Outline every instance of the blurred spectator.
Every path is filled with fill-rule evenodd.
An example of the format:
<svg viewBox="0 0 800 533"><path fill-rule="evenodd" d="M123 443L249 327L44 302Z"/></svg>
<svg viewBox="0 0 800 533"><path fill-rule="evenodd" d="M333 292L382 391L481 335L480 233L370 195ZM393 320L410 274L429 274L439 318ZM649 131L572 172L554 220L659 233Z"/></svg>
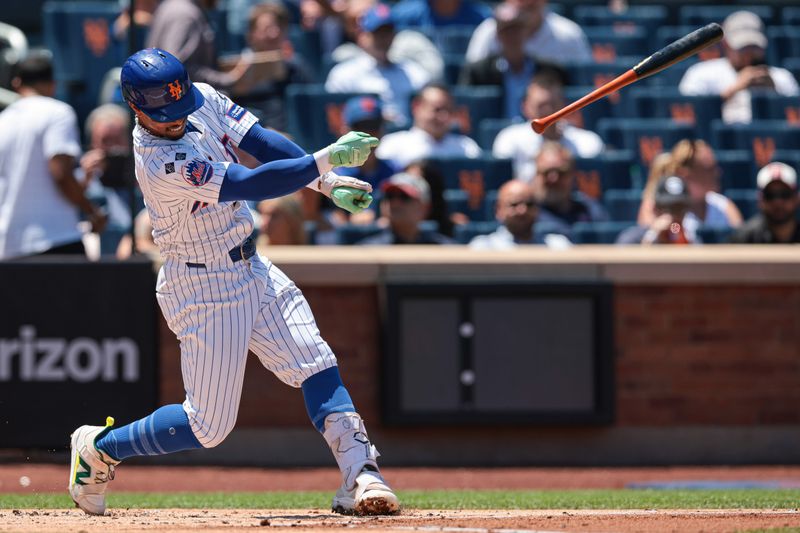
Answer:
<svg viewBox="0 0 800 533"><path fill-rule="evenodd" d="M0 115L0 259L43 253L85 255L81 232L78 228L79 210L86 214L95 232L103 231L107 216L88 200L73 173L81 152L76 115L70 106L53 98L55 90L50 52L31 53L17 64L11 85L21 98L8 106Z"/></svg>
<svg viewBox="0 0 800 533"><path fill-rule="evenodd" d="M654 197L652 222L648 225L640 225L629 228L621 233L616 240L616 244L640 244L644 245L661 244L683 244L700 243L694 231L684 227L682 223L688 210L691 200L687 186L682 179L676 176L661 177L655 188Z"/></svg>
<svg viewBox="0 0 800 533"><path fill-rule="evenodd" d="M561 85L550 76L537 76L529 83L521 108L527 122L510 125L499 132L493 144L493 156L500 158L512 158L514 167L514 177L526 181L531 181L536 173L536 159L543 142L548 141L558 142L570 151L574 156L584 158L598 157L605 148L602 139L594 132L577 127L563 120L552 125L541 135L534 132L528 121L551 114L564 106L563 90Z"/></svg>
<svg viewBox="0 0 800 533"><path fill-rule="evenodd" d="M509 118L521 118L521 106L527 86L536 73L549 73L550 77L558 79L563 83L566 79L566 73L554 64L544 63L527 54L524 49L525 35L525 24L520 9L514 4L504 3L497 6L495 13L498 40L500 44L500 51L476 62L465 65L462 69L459 80L459 84L471 86L487 85L500 87L503 91L504 99L504 117Z"/></svg>
<svg viewBox="0 0 800 533"><path fill-rule="evenodd" d="M288 84L310 83L314 78L302 58L291 52L291 45L288 40L289 15L287 11L281 4L269 2L256 5L251 9L248 21L247 42L248 47L241 53L266 59L272 58L269 68L251 68L236 86L236 91L239 95L236 101L245 106L258 117L263 126L282 131L286 130L288 126L285 95ZM261 65L267 65L265 60Z"/></svg>
<svg viewBox="0 0 800 533"><path fill-rule="evenodd" d="M257 210L260 217L258 245L307 245L307 238L304 225L302 202L299 195L295 193L291 195L273 199L264 200L258 203Z"/></svg>
<svg viewBox="0 0 800 533"><path fill-rule="evenodd" d="M400 131L386 135L374 153L380 158L394 161L403 168L413 161L433 157L463 156L474 158L481 156L481 150L475 141L469 137L458 133L452 133L454 105L452 95L444 85L436 84L429 84L421 90L412 103L413 126L408 131Z"/></svg>
<svg viewBox="0 0 800 533"><path fill-rule="evenodd" d="M388 221L388 227L379 233L366 238L356 243L363 245L423 244L454 244L452 240L442 234L432 231L422 231L418 226L426 217L430 203L430 189L426 181L418 176L406 173L400 173L393 176L382 185L381 190L383 194L380 205L381 213Z"/></svg>
<svg viewBox="0 0 800 533"><path fill-rule="evenodd" d="M399 29L410 28L423 28L429 30L434 30L439 27L454 25L475 27L491 16L491 10L484 4L478 1L468 0L401 0L392 9L394 19Z"/></svg>
<svg viewBox="0 0 800 533"><path fill-rule="evenodd" d="M740 226L743 217L734 202L718 192L719 186L720 169L713 150L705 141L684 139L678 142L671 151L671 165L669 173L682 178L686 184L691 198L689 210L683 223L694 232L702 225L710 228L721 229ZM643 195L639 216L639 223L649 225L653 220L653 196Z"/></svg>
<svg viewBox="0 0 800 533"><path fill-rule="evenodd" d="M643 198L653 198L658 184L662 178L670 176L673 171L672 156L670 152L663 152L656 155L651 162L646 183L642 195ZM640 205L637 221L644 224L648 221L652 219L652 214L643 212L653 207L653 202L643 202Z"/></svg>
<svg viewBox="0 0 800 533"><path fill-rule="evenodd" d="M538 212L532 187L529 183L518 180L510 180L502 185L498 191L497 202L495 208L496 219L501 224L496 231L490 234L476 236L470 241L469 246L474 249L507 249L526 244L544 244L556 248L565 248L571 244L568 238L562 235L550 234L539 236L535 234L534 227Z"/></svg>
<svg viewBox="0 0 800 533"><path fill-rule="evenodd" d="M238 82L247 74L251 67L251 59L246 55L242 55L232 69L226 72L219 70L218 58L215 43L215 32L209 21L207 12L216 6L217 0L162 0L154 13L149 34L145 46L160 48L174 55L183 62L193 82L204 82L214 85L217 89L231 91Z"/></svg>
<svg viewBox="0 0 800 533"><path fill-rule="evenodd" d="M798 83L788 70L766 64L767 39L763 31L763 23L757 15L748 11L736 11L727 17L723 23L724 35L724 57L703 61L691 66L684 75L679 86L680 92L685 95L720 95L723 101L722 116L725 123L750 122L752 118L750 95L750 89L775 92L782 95L794 96L799 94Z"/></svg>
<svg viewBox="0 0 800 533"><path fill-rule="evenodd" d="M148 211L145 208L140 210L134 219L134 235L137 253L144 254L157 262L161 262L160 253L156 244L155 244L152 232L153 230ZM117 258L121 260L129 258L132 254L131 245L131 238L130 234L125 234L121 240L117 250Z"/></svg>
<svg viewBox="0 0 800 533"><path fill-rule="evenodd" d="M80 159L80 166L83 173L83 185L89 197L105 207L109 217L107 227L100 235L100 253L104 255L116 254L119 243L125 233L129 231L132 223L131 208L132 199L141 206L141 201L138 197L134 173L134 165L131 147L131 119L129 110L115 104L104 104L93 110L86 119L85 128L89 143L89 149Z"/></svg>
<svg viewBox="0 0 800 533"><path fill-rule="evenodd" d="M575 62L592 62L591 49L587 38L580 26L570 20L547 9L547 0L507 0L507 2L520 8L525 24L525 54L559 64ZM500 43L498 39L496 21L493 17L481 23L476 29L470 41L466 56L467 62L476 62L500 51Z"/></svg>
<svg viewBox="0 0 800 533"><path fill-rule="evenodd" d="M553 141L544 141L536 158L536 174L533 181L534 194L540 211L538 219L540 223L547 222L560 227L558 232L569 236L573 224L577 222L607 221L609 217L603 206L583 193L575 190L575 163L573 155L565 146Z"/></svg>
<svg viewBox="0 0 800 533"><path fill-rule="evenodd" d="M133 19L133 23L136 33L135 42L137 48L141 48L152 23L153 14L157 7L159 0L135 0L135 10L131 18L130 0L123 0L123 4L121 13L115 20L112 27L112 34L115 40L127 43L128 35L128 31L131 25L131 19Z"/></svg>
<svg viewBox="0 0 800 533"><path fill-rule="evenodd" d="M388 53L395 36L395 30L389 6L382 4L378 4L364 14L360 21L360 30L357 37L357 44L364 52L333 67L324 86L327 91L335 93L342 92L369 93L376 92L381 98L384 108L384 118L393 125L403 127L409 124L408 103L413 93L421 88L430 78L429 74L414 61L403 60L396 63L389 58Z"/></svg>
<svg viewBox="0 0 800 533"><path fill-rule="evenodd" d="M800 226L797 222L799 200L797 188L797 175L795 169L783 163L773 162L762 168L757 175L757 186L759 190L759 213L745 222L742 226L731 235L729 242L739 244L767 244L800 243Z"/></svg>

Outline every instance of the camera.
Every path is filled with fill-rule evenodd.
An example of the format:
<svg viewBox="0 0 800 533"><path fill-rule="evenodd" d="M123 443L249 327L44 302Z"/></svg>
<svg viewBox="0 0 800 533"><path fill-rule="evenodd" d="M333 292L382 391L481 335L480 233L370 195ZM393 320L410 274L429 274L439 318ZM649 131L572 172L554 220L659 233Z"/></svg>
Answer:
<svg viewBox="0 0 800 533"><path fill-rule="evenodd" d="M129 151L122 149L112 150L106 152L104 164L104 170L99 179L102 184L107 187L118 188L127 187L133 184L135 180L134 164L132 155Z"/></svg>

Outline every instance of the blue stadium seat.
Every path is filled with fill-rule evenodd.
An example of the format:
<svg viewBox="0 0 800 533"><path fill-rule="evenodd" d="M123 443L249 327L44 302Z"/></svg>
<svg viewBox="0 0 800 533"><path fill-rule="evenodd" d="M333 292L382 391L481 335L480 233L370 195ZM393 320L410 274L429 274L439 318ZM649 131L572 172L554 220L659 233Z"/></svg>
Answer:
<svg viewBox="0 0 800 533"><path fill-rule="evenodd" d="M728 238L733 231L733 228L720 228L701 226L696 232L704 244L722 244L726 243Z"/></svg>
<svg viewBox="0 0 800 533"><path fill-rule="evenodd" d="M465 62L463 54L442 54L442 58L444 63L444 74L443 72L444 82L449 86L455 86L458 82L460 74Z"/></svg>
<svg viewBox="0 0 800 533"><path fill-rule="evenodd" d="M693 96L686 96L681 94L676 87L652 86L635 87L631 88L630 95L633 101L635 116L643 118L651 118L670 119L674 122L688 124L697 129L697 137L710 139L710 125L712 120L721 118L722 101L720 97L715 95Z"/></svg>
<svg viewBox="0 0 800 533"><path fill-rule="evenodd" d="M759 168L771 161L776 150L800 150L800 126L777 120L763 120L745 124L725 124L720 121L712 121L712 144L716 149L729 150L748 150Z"/></svg>
<svg viewBox="0 0 800 533"><path fill-rule="evenodd" d="M734 202L741 212L745 220L753 216L758 213L758 191L755 189L729 189L723 191L725 196Z"/></svg>
<svg viewBox="0 0 800 533"><path fill-rule="evenodd" d="M718 150L715 153L721 171L720 186L722 190L734 188L756 188L755 177L756 173L753 162L753 158L750 152L746 150Z"/></svg>
<svg viewBox="0 0 800 533"><path fill-rule="evenodd" d="M356 243L365 238L378 233L382 231L382 228L376 224L366 225L357 225L347 224L336 228L338 244L347 245L351 245Z"/></svg>
<svg viewBox="0 0 800 533"><path fill-rule="evenodd" d="M768 40L768 50L767 48L768 63L774 65L779 65L785 59L791 57L800 57L800 28L794 26L784 25L766 28L766 32Z"/></svg>
<svg viewBox="0 0 800 533"><path fill-rule="evenodd" d="M648 32L654 31L668 19L668 9L664 6L658 5L630 6L622 12L613 12L604 5L576 5L571 18L577 23L582 26L584 30L594 26L613 26L618 31L624 31L633 28L641 28ZM637 53L645 53L643 49Z"/></svg>
<svg viewBox="0 0 800 533"><path fill-rule="evenodd" d="M597 123L601 118L605 118L617 116L629 116L628 109L627 94L621 99L607 97L599 100L573 113L567 117L568 121L576 126L594 131L596 131ZM564 88L564 102L568 104L578 100L592 91L596 87L590 86L570 86ZM614 101L618 101L615 105Z"/></svg>
<svg viewBox="0 0 800 533"><path fill-rule="evenodd" d="M613 244L620 233L632 225L629 221L610 221L608 222L577 222L572 226L573 242L577 244Z"/></svg>
<svg viewBox="0 0 800 533"><path fill-rule="evenodd" d="M486 151L491 152L496 137L499 132L506 127L514 123L513 119L503 119L484 119L481 123L478 132L478 144Z"/></svg>
<svg viewBox="0 0 800 533"><path fill-rule="evenodd" d="M361 93L328 93L322 84L292 84L287 87L286 100L288 119L288 131L294 138L296 142L310 150L317 150L334 141L340 134L342 127L342 107L348 99Z"/></svg>
<svg viewBox="0 0 800 533"><path fill-rule="evenodd" d="M69 103L75 108L81 123L92 109L97 106L100 87L105 74L113 67L120 66L127 55L124 43L115 41L111 38L110 29L119 12L119 6L115 3L79 2L49 2L44 5L43 17L45 46L53 52L54 74L58 88L58 96Z"/></svg>
<svg viewBox="0 0 800 533"><path fill-rule="evenodd" d="M456 108L455 117L461 133L468 135L477 141L479 133L479 127L483 120L502 118L504 113L502 90L498 87L490 86L456 86L451 89Z"/></svg>
<svg viewBox="0 0 800 533"><path fill-rule="evenodd" d="M436 28L431 36L432 40L442 54L455 54L460 55L463 59L475 28L471 26L454 26L445 26Z"/></svg>
<svg viewBox="0 0 800 533"><path fill-rule="evenodd" d="M491 233L495 231L499 225L497 221L483 221L479 222L469 222L465 224L454 226L454 239L461 244L468 244L474 237Z"/></svg>
<svg viewBox="0 0 800 533"><path fill-rule="evenodd" d="M785 68L791 72L795 78L795 79L800 80L800 57L791 57L783 60L781 64Z"/></svg>
<svg viewBox="0 0 800 533"><path fill-rule="evenodd" d="M612 189L605 192L603 200L604 204L612 221L627 222L636 222L641 201L642 191L630 189Z"/></svg>
<svg viewBox="0 0 800 533"><path fill-rule="evenodd" d="M288 37L294 50L317 76L318 81L324 81L325 78L322 71L322 47L320 39L320 32L317 30L310 30L302 28L299 24L293 24L289 26Z"/></svg>
<svg viewBox="0 0 800 533"><path fill-rule="evenodd" d="M576 187L590 197L598 199L602 197L604 192L610 189L641 189L641 173L638 168L635 152L628 150L620 150L618 151L605 151L600 156L593 158L576 158Z"/></svg>
<svg viewBox="0 0 800 533"><path fill-rule="evenodd" d="M777 94L771 91L758 91L752 90L751 97L752 116L753 120L784 120L791 123L800 123L800 99L795 96L785 96Z"/></svg>
<svg viewBox="0 0 800 533"><path fill-rule="evenodd" d="M796 26L800 24L800 7L796 6L787 6L783 8L780 19L784 25Z"/></svg>
<svg viewBox="0 0 800 533"><path fill-rule="evenodd" d="M428 160L431 166L440 172L444 180L444 189L466 191L468 199L468 204L471 210L480 209L484 204L487 192L498 189L500 185L512 178L512 164L510 159L499 159L486 155L475 159L462 157L452 158L432 158Z"/></svg>
<svg viewBox="0 0 800 533"><path fill-rule="evenodd" d="M647 167L657 154L669 150L681 139L695 137L695 130L691 125L674 122L670 119L600 119L598 126L598 132L609 147L620 149L633 150L637 153L640 163Z"/></svg>
<svg viewBox="0 0 800 533"><path fill-rule="evenodd" d="M485 204L489 196L485 196L482 202L475 206L471 205L469 195L467 191L459 189L448 189L443 192L444 201L447 207L448 214L460 213L466 215L469 220L476 221L492 220L494 217L487 218L488 209Z"/></svg>
<svg viewBox="0 0 800 533"><path fill-rule="evenodd" d="M649 32L643 27L631 27L623 31L615 31L613 26L598 26L596 27L583 27L592 48L593 59L597 62L614 62L617 57L643 55L647 55Z"/></svg>
<svg viewBox="0 0 800 533"><path fill-rule="evenodd" d="M759 16L763 22L765 26L770 26L776 23L775 17L776 13L772 6L763 4L757 5L686 5L681 7L679 11L679 24L697 27L705 25L712 22L722 23L726 17L734 11L745 10L753 12Z"/></svg>

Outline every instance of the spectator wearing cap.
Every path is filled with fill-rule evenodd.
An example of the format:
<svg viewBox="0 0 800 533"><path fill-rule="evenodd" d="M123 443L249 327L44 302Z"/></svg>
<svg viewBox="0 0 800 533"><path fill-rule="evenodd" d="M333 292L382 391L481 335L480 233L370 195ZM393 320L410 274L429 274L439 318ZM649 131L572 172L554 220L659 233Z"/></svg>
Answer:
<svg viewBox="0 0 800 533"><path fill-rule="evenodd" d="M528 85L521 107L525 122L510 125L500 131L494 140L492 152L496 158L512 158L515 178L530 182L536 174L536 158L544 141L557 142L567 148L575 157L590 158L599 156L605 147L599 135L592 131L575 126L564 120L556 122L541 134L536 134L530 126L529 120L549 115L564 106L563 86L557 77L550 76L546 71L540 71Z"/></svg>
<svg viewBox="0 0 800 533"><path fill-rule="evenodd" d="M420 230L419 224L427 217L430 206L431 195L429 186L423 178L409 173L400 173L394 175L381 186L382 198L380 204L381 215L388 221L388 227L379 233L366 238L356 243L363 245L423 244L454 244L451 239L437 232Z"/></svg>
<svg viewBox="0 0 800 533"><path fill-rule="evenodd" d="M481 250L497 250L514 248L520 245L533 244L544 244L550 247L559 249L568 247L572 244L566 236L556 234L538 235L534 232L534 227L538 213L534 192L530 184L519 180L510 180L502 185L498 190L497 201L495 208L495 216L500 225L496 231L487 235L479 235L473 238L469 244L470 248Z"/></svg>
<svg viewBox="0 0 800 533"><path fill-rule="evenodd" d="M701 244L700 240L692 229L684 226L683 222L688 211L691 201L690 193L686 184L679 176L668 176L660 179L655 187L652 222L648 225L640 225L629 228L621 233L616 240L616 244L624 245L635 244L649 245L660 244Z"/></svg>
<svg viewBox="0 0 800 533"><path fill-rule="evenodd" d="M525 34L524 49L527 55L534 56L542 60L560 64L582 62L587 63L592 61L591 49L587 38L581 27L571 20L547 9L547 0L507 0L506 3L516 6L523 14L525 25ZM466 54L466 61L476 62L498 52L501 46L498 36L496 18L490 18L481 23L472 35Z"/></svg>
<svg viewBox="0 0 800 533"><path fill-rule="evenodd" d="M494 13L500 50L486 58L465 65L460 73L459 84L470 86L495 86L501 88L504 98L504 117L511 119L521 119L520 103L523 99L528 85L533 77L538 74L545 75L558 80L563 84L566 80L566 73L554 64L541 61L526 53L524 46L526 34L524 13L515 4L504 3L497 6Z"/></svg>
<svg viewBox="0 0 800 533"><path fill-rule="evenodd" d="M491 16L491 10L483 3L471 0L401 0L391 9L398 28L421 28L431 31L444 26L460 26L475 27Z"/></svg>
<svg viewBox="0 0 800 533"><path fill-rule="evenodd" d="M237 102L245 106L258 117L262 125L281 131L288 129L288 120L286 108L286 90L290 84L299 84L310 83L313 79L310 69L298 55L291 52L291 45L288 39L289 13L282 4L271 2L254 5L249 14L246 38L248 47L243 50L241 54L266 59L272 57L267 68L264 60L264 68L252 68L237 86Z"/></svg>
<svg viewBox="0 0 800 533"><path fill-rule="evenodd" d="M361 131L380 139L384 134L384 123L380 101L373 96L359 96L348 99L343 110L343 135L347 131ZM366 181L372 185L374 190L378 190L382 183L400 170L397 164L389 160L380 159L373 150L363 165L359 167L341 167L336 169L337 174L354 177L361 180ZM371 208L349 217L349 223L364 224L374 222L376 210Z"/></svg>
<svg viewBox="0 0 800 533"><path fill-rule="evenodd" d="M724 56L720 58L704 61L691 66L684 75L679 85L679 91L685 95L720 95L723 101L722 114L723 121L727 123L749 123L752 119L750 89L774 92L781 95L794 96L800 94L797 81L789 71L781 67L769 66L765 63L767 40L761 19L754 13L742 10L734 12L726 18L723 24L724 36L723 46Z"/></svg>
<svg viewBox="0 0 800 533"><path fill-rule="evenodd" d="M389 51L395 36L395 29L389 6L382 4L377 4L366 12L359 21L360 29L356 38L357 45L365 52L334 66L330 72L325 84L325 89L330 92L378 93L383 104L384 118L394 126L406 127L410 121L408 104L412 95L429 81L430 75L415 62L405 60L394 62L389 58Z"/></svg>
<svg viewBox="0 0 800 533"><path fill-rule="evenodd" d="M475 141L465 135L452 132L454 107L453 98L446 86L439 84L428 84L414 99L412 105L413 125L409 130L396 132L386 135L382 140L375 153L379 158L391 160L404 167L413 162L432 157L480 157L482 151Z"/></svg>
<svg viewBox="0 0 800 533"><path fill-rule="evenodd" d="M739 244L769 244L800 243L800 226L797 222L799 200L797 188L797 174L794 168L784 163L778 162L772 162L761 169L757 175L757 185L759 192L759 200L758 204L760 213L747 220L741 227L730 236L729 242Z"/></svg>
<svg viewBox="0 0 800 533"><path fill-rule="evenodd" d="M536 174L532 183L535 197L539 208L539 222L551 224L559 228L558 232L570 236L572 224L578 222L588 222L607 221L609 217L602 205L581 192L575 190L575 162L572 154L565 146L553 141L545 141L536 159Z"/></svg>

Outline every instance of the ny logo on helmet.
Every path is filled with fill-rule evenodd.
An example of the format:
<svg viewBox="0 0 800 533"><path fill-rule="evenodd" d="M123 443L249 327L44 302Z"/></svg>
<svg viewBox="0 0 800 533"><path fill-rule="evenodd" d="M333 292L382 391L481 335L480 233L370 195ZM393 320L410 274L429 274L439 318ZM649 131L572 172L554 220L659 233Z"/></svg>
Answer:
<svg viewBox="0 0 800 533"><path fill-rule="evenodd" d="M176 100L180 99L182 95L182 87L177 79L173 82L168 84L170 95L172 97Z"/></svg>

